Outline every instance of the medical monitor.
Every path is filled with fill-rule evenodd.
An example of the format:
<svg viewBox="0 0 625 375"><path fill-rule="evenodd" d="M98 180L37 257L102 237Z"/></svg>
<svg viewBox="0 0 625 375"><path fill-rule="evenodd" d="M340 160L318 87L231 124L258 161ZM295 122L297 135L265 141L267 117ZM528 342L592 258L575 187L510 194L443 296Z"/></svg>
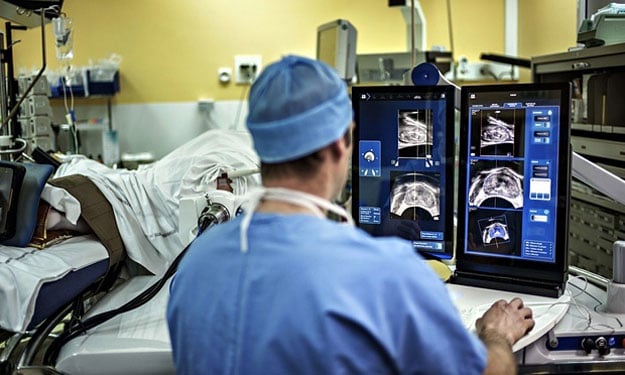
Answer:
<svg viewBox="0 0 625 375"><path fill-rule="evenodd" d="M458 235L456 273L453 282L558 297L564 289L567 266L568 215L570 176L570 87L568 83L462 86L459 164Z"/></svg>
<svg viewBox="0 0 625 375"><path fill-rule="evenodd" d="M362 87L356 86L351 89L355 122L352 162L352 214L358 226L374 236L398 236L411 241L415 250L427 257L446 259L453 257L454 148L454 92L451 86L384 86Z"/></svg>
<svg viewBox="0 0 625 375"><path fill-rule="evenodd" d="M355 74L356 68L356 52L357 30L349 21L339 19L319 26L317 30L317 47L316 58L334 68L343 79L347 81L351 81Z"/></svg>

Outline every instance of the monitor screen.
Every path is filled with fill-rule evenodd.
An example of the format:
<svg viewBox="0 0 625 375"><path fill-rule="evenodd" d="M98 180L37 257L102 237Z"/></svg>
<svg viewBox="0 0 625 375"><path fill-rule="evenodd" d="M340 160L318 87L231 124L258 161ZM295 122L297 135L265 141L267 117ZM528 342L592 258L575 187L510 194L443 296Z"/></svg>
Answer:
<svg viewBox="0 0 625 375"><path fill-rule="evenodd" d="M415 249L425 255L440 258L449 258L453 257L454 139L454 92L452 87L438 86L376 86L372 87L352 87L352 96L355 124L352 164L352 213L358 226L375 236L399 236L411 241Z"/></svg>
<svg viewBox="0 0 625 375"><path fill-rule="evenodd" d="M566 267L570 173L570 139L569 134L570 84L531 84L466 86L462 87L460 136L457 267L461 271L468 271L517 278L530 277L535 280L561 281Z"/></svg>
<svg viewBox="0 0 625 375"><path fill-rule="evenodd" d="M354 77L356 69L356 48L357 32L353 25L345 20L340 19L321 25L317 29L317 47L316 58L334 68L341 78L349 81Z"/></svg>

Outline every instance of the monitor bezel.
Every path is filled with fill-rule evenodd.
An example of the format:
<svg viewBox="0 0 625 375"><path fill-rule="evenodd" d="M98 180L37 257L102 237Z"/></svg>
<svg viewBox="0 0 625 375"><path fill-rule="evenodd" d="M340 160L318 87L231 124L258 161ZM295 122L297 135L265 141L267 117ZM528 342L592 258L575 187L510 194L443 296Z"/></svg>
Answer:
<svg viewBox="0 0 625 375"><path fill-rule="evenodd" d="M356 56L357 30L349 21L342 19L338 19L318 26L316 32L316 59L325 63L335 69L341 78L346 81L351 81L356 74ZM321 59L322 39L322 34L330 30L336 30L336 35L334 57L334 61L330 62Z"/></svg>
<svg viewBox="0 0 625 375"><path fill-rule="evenodd" d="M460 128L467 131L460 131L459 148L458 201L458 215L456 257L456 271L476 273L494 276L500 275L511 278L529 279L547 282L562 282L566 277L566 272L568 268L568 254L570 186L571 172L570 119L570 109L571 87L569 83L536 83L479 85L463 86L461 90L461 105ZM560 98L560 119L558 139L559 145L558 152L560 156L557 175L558 180L557 191L556 242L555 262L549 262L471 254L465 252L467 245L465 229L467 212L467 191L469 183L467 179L467 166L470 144L468 127L470 113L468 99L470 93L498 92L505 93L514 91L558 91Z"/></svg>
<svg viewBox="0 0 625 375"><path fill-rule="evenodd" d="M358 159L359 161L360 122L360 95L364 93L379 93L390 92L404 94L409 93L422 94L445 94L447 100L445 106L445 165L443 171L446 183L444 197L446 201L444 213L444 227L450 229L445 231L446 238L443 242L443 251L429 251L414 248L419 253L426 258L447 260L453 258L455 238L454 228L455 190L456 183L454 174L455 160L455 87L449 86L403 86L394 85L390 86L352 86L352 105L354 112L354 118L353 145L351 167L351 213L357 226L359 226L358 217L360 184Z"/></svg>
<svg viewBox="0 0 625 375"><path fill-rule="evenodd" d="M26 170L23 164L6 161L0 161L0 170L6 170L6 172L0 174L10 174L10 180L6 181L5 182L7 190L1 192L3 196L5 195L0 217L1 224L0 231L0 242L14 237L17 229L16 224L19 206L18 206L22 184L25 178ZM7 176L1 176L2 178L7 179Z"/></svg>

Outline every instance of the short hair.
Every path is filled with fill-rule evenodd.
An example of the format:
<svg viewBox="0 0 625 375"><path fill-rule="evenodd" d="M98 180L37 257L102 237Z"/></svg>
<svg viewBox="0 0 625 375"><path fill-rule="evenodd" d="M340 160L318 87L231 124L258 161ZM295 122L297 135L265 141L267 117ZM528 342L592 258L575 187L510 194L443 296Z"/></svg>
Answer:
<svg viewBox="0 0 625 375"><path fill-rule="evenodd" d="M301 179L309 178L315 175L318 171L323 160L320 152L323 148L297 159L281 163L266 163L261 161L260 169L262 178L265 179L271 179L289 176L294 176ZM351 127L343 134L343 140L348 148L352 142L352 136Z"/></svg>

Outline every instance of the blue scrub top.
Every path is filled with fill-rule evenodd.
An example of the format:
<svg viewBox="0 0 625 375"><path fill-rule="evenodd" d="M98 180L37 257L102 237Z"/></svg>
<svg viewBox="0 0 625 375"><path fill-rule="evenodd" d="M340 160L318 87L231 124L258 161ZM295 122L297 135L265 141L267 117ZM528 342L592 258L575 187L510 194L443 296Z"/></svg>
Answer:
<svg viewBox="0 0 625 375"><path fill-rule="evenodd" d="M465 329L443 283L414 251L408 242L391 238L374 238L357 228L307 215L287 215L255 213L248 230L249 252L240 252L240 217L206 231L191 246L172 283L167 315L175 363L178 374L482 374L486 364L486 349L475 335Z"/></svg>

